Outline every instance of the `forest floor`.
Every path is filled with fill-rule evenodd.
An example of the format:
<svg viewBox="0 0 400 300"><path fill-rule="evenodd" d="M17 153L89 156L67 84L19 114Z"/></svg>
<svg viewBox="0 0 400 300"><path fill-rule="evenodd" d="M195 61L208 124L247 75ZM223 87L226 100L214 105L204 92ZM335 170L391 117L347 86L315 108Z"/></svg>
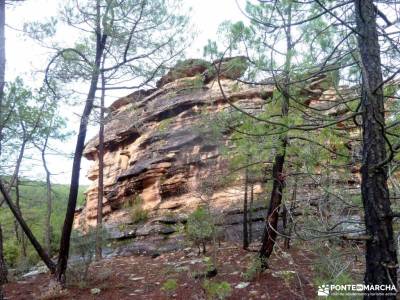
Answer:
<svg viewBox="0 0 400 300"><path fill-rule="evenodd" d="M67 289L57 296L48 294L48 284L50 275L42 274L7 284L5 288L6 299L148 299L218 299L218 293L231 295L225 299L316 299L316 287L313 281L313 255L309 250L294 247L287 251L279 250L269 261L270 268L252 278L251 267L255 252L242 250L238 245L223 243L216 254L218 274L210 279L198 278L198 274L205 274L207 263L205 257L197 255L197 250L188 248L184 250L171 253L165 253L155 257L139 255L124 257L116 257L92 263L87 281L68 285ZM229 282L228 288L224 288L213 283ZM205 283L208 282L208 288Z"/></svg>

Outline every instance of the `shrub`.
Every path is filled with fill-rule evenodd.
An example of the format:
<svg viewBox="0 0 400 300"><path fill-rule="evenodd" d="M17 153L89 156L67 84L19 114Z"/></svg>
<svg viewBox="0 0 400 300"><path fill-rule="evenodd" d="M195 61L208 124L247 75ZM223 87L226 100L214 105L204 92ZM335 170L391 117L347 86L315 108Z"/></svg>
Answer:
<svg viewBox="0 0 400 300"><path fill-rule="evenodd" d="M73 231L71 237L71 256L67 271L67 279L70 284L77 284L80 286L85 286L88 279L89 272L89 268L95 257L96 249L96 228L91 226L86 233L82 233L78 231ZM105 229L101 229L102 242L105 244L107 240L107 234Z"/></svg>
<svg viewBox="0 0 400 300"><path fill-rule="evenodd" d="M162 133L166 132L171 123L173 122L174 118L169 118L165 119L160 122L159 123L158 128L159 132L163 132Z"/></svg>
<svg viewBox="0 0 400 300"><path fill-rule="evenodd" d="M163 284L161 288L162 290L169 294L175 292L178 286L177 280L175 279L167 279Z"/></svg>
<svg viewBox="0 0 400 300"><path fill-rule="evenodd" d="M224 299L231 295L232 291L232 289L229 283L225 281L218 283L219 282L214 282L207 280L206 279L203 283L203 287L207 295L208 299Z"/></svg>
<svg viewBox="0 0 400 300"><path fill-rule="evenodd" d="M348 284L355 281L350 271L352 266L347 262L346 258L340 250L333 247L326 251L322 246L317 244L315 248L315 253L322 253L321 256L314 260L314 280L316 285L328 284L339 285L344 284ZM348 265L344 268L342 267Z"/></svg>
<svg viewBox="0 0 400 300"><path fill-rule="evenodd" d="M5 259L8 264L13 267L16 265L18 259L19 253L19 249L16 244L17 243L12 240L6 240L4 243L4 251L3 249L4 257Z"/></svg>
<svg viewBox="0 0 400 300"><path fill-rule="evenodd" d="M201 251L200 245L203 249L203 253L207 252L206 251L206 243L212 240L213 236L215 232L215 227L212 216L204 207L198 207L193 213L189 215L187 222L186 229L186 234L188 239L193 242L193 244L199 247L199 254Z"/></svg>
<svg viewBox="0 0 400 300"><path fill-rule="evenodd" d="M257 255L251 259L249 266L248 266L246 271L243 274L243 278L248 281L250 281L256 278L263 270L263 262L261 258Z"/></svg>
<svg viewBox="0 0 400 300"><path fill-rule="evenodd" d="M138 223L144 221L146 221L148 218L148 211L143 209L141 206L133 206L132 210L131 211L131 219L133 223Z"/></svg>
<svg viewBox="0 0 400 300"><path fill-rule="evenodd" d="M130 213L131 215L131 222L135 224L140 222L145 221L148 219L148 211L144 209L143 210L142 204L143 206L143 201L140 196L136 196L133 204L132 205Z"/></svg>

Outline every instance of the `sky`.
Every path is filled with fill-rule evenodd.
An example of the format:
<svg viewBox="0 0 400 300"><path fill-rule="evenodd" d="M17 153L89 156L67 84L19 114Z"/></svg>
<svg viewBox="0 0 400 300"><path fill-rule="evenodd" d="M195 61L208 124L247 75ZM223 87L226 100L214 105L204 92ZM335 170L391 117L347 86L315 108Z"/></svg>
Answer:
<svg viewBox="0 0 400 300"><path fill-rule="evenodd" d="M59 5L64 1L56 0L28 0L23 3L12 8L8 7L6 13L6 56L6 80L12 80L17 76L23 77L27 83L39 84L43 75L40 71L44 69L49 58L50 51L34 42L15 29L21 29L24 23L43 20L56 15ZM202 57L203 49L209 39L218 40L217 31L219 24L226 20L241 20L245 19L239 9L235 0L183 0L184 4L192 8L191 21L198 33L191 46L187 51L186 56L194 58ZM58 142L50 145L59 153L51 152L48 156L48 161L52 174L52 181L56 183L69 183L72 165L72 161L63 154L73 153L76 136L62 143ZM39 157L34 155L32 160L24 164L22 175L39 179L43 179L44 175L43 169L39 162ZM63 107L63 116L67 118L68 128L77 131L79 123L79 115L83 106ZM56 36L59 40L67 44L76 38L73 32L63 26ZM83 158L80 178L81 184L88 184L91 182L85 177L91 163ZM127 92L120 92L107 96L106 104L110 104L117 98L125 96ZM96 127L90 127L88 133L87 140L96 134ZM87 87L83 86L79 88L84 92ZM243 5L243 1L238 1Z"/></svg>

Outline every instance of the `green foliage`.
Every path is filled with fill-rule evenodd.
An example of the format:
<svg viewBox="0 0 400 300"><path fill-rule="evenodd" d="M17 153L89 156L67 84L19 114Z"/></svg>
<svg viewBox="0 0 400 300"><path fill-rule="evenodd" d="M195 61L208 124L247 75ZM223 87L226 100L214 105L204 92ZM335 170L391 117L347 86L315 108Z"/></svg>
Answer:
<svg viewBox="0 0 400 300"><path fill-rule="evenodd" d="M354 278L352 276L349 272L350 264L343 255L342 251L335 250L335 248L331 247L327 254L327 248L323 249L320 244L315 244L316 248L314 250L322 254L314 262L314 270L315 276L314 278L316 286L325 284L340 285L350 284L354 282Z"/></svg>
<svg viewBox="0 0 400 300"><path fill-rule="evenodd" d="M187 238L195 244L199 246L201 243L204 247L206 242L211 241L213 236L215 232L215 226L213 222L213 217L206 208L199 206L194 212L189 215L186 226L186 234Z"/></svg>
<svg viewBox="0 0 400 300"><path fill-rule="evenodd" d="M169 77L173 80L180 78L182 78L187 77L187 71L193 68L196 68L196 66L204 68L211 68L211 64L207 61L202 59L190 59L188 60L178 61L176 65L173 69L169 74ZM198 77L201 78L199 75L201 74L197 74ZM200 84L199 81L198 84ZM202 85L202 80L201 83Z"/></svg>
<svg viewBox="0 0 400 300"><path fill-rule="evenodd" d="M246 270L243 274L243 278L248 281L254 280L263 270L263 262L261 258L257 255L251 259L251 260L249 265Z"/></svg>
<svg viewBox="0 0 400 300"><path fill-rule="evenodd" d="M159 132L162 133L166 132L168 129L170 124L173 122L174 118L166 118L168 119L163 119L163 120L159 122L158 127Z"/></svg>
<svg viewBox="0 0 400 300"><path fill-rule="evenodd" d="M300 4L290 1L255 3L248 1L246 7L246 12L252 19L251 25L247 25L242 22L224 22L219 29L220 43L226 46L225 56L246 54L250 60L233 60L229 63L234 65L243 63L243 69L250 62L246 80L258 82L266 77L282 87L285 80L282 74L274 74L273 70L281 68L284 61L288 79L297 83L288 85L287 91L290 96L289 103L290 111L287 116L282 113L283 104L287 101L281 89L276 89L272 92L263 91L261 97L266 100L259 112L255 112L252 117L230 108L222 112L210 123L217 124L220 132L231 132L230 143L222 154L229 159L230 167L234 170L248 164L252 165L250 173L261 179L266 166L258 160L271 161L274 155L284 153L294 161L301 161L307 172L313 172L323 164L342 165L349 163L348 149L345 144L349 137L348 131L336 130L333 126L320 129L317 134L310 134L310 130L304 131L298 129L320 121L320 115L305 108L310 98L304 91L308 89L310 75L315 69L315 53L329 53L337 38L335 29L326 29L322 35L316 37L317 30L326 26L326 21L321 18L315 18L314 22L308 22L298 27L298 31L291 31L292 40L300 39L288 49L283 48L276 53L276 41L285 41L288 37L284 29L288 21L296 23L304 19L304 13L316 13L320 8L310 4L303 4L307 9L300 12ZM327 73L327 77L318 83L318 88L326 89L337 85L344 75L336 70L340 62L336 62ZM205 55L215 58L221 57L222 52L214 41L210 41L205 49ZM324 123L337 122L337 117L324 114ZM277 27L269 33L265 20ZM356 106L357 101L349 101L344 107ZM311 44L314 49L304 54L304 49L310 47ZM289 142L282 147L282 138ZM316 120L311 119L315 113Z"/></svg>
<svg viewBox="0 0 400 300"><path fill-rule="evenodd" d="M227 62L226 66L225 66L222 74L226 74L224 73L231 74L235 74L237 75L242 74L247 70L248 66L247 60L240 57L238 57L233 59L232 59ZM236 76L234 77L238 77L240 76Z"/></svg>
<svg viewBox="0 0 400 300"><path fill-rule="evenodd" d="M350 203L351 203L356 206L361 207L362 207L362 201L361 194L355 194L354 196L354 194L349 196Z"/></svg>
<svg viewBox="0 0 400 300"><path fill-rule="evenodd" d="M22 79L17 77L15 80L6 84L4 98L2 102L0 118L1 140L0 175L5 177L10 174L14 174L15 164L20 154L24 154L24 158L28 158L27 153L33 146L41 150L47 145L47 139L60 140L65 140L71 133L65 130L66 124L65 119L59 115L57 103L46 87L41 87L39 90L33 89L26 85Z"/></svg>
<svg viewBox="0 0 400 300"><path fill-rule="evenodd" d="M207 274L208 273L214 271L216 268L216 266L215 266L213 261L212 258L208 257L204 257L203 260L204 263L206 268L205 270Z"/></svg>
<svg viewBox="0 0 400 300"><path fill-rule="evenodd" d="M136 224L147 220L148 218L148 211L144 209L143 208L143 201L141 197L140 196L136 196L131 208L130 207L130 211L131 221Z"/></svg>
<svg viewBox="0 0 400 300"><path fill-rule="evenodd" d="M197 74L194 79L193 79L187 82L188 86L185 90L189 93L191 93L202 88L204 85L203 79L201 75L199 74Z"/></svg>
<svg viewBox="0 0 400 300"><path fill-rule="evenodd" d="M169 294L175 292L178 287L178 284L176 279L167 279L162 285L161 289L164 291Z"/></svg>
<svg viewBox="0 0 400 300"><path fill-rule="evenodd" d="M219 300L225 299L230 296L232 292L232 288L229 283L225 281L221 282L215 282L207 280L205 280L202 285L203 288L206 292L208 300L209 299L221 299Z"/></svg>
<svg viewBox="0 0 400 300"><path fill-rule="evenodd" d="M23 31L32 38L35 39L40 39L40 40L54 36L56 32L56 26L58 22L57 18L53 17L52 17L46 22L38 22L24 23L23 27Z"/></svg>
<svg viewBox="0 0 400 300"><path fill-rule="evenodd" d="M128 1L106 0L101 0L97 2L87 1L79 4L75 1L65 1L61 7L59 19L61 23L70 27L79 37L75 43L61 48L59 44L55 46L59 51L52 63L48 73L49 77L65 84L90 80L92 74L99 74L98 65L95 64L96 46L98 39L97 34L104 37L104 49L109 55L102 56L102 60L109 70L106 79L108 83L121 84L121 79L130 80L134 75L139 86L151 81L164 73L167 69L166 62L171 65L180 58L182 50L186 48L190 40L189 36L191 27L187 16L188 12L179 0L166 1L160 0L149 1L133 0ZM109 77L110 73L119 75ZM99 9L95 6L99 3ZM42 38L36 37L43 42ZM80 25L84 23L84 28Z"/></svg>
<svg viewBox="0 0 400 300"><path fill-rule="evenodd" d="M6 262L11 266L16 266L17 261L19 256L19 249L15 242L9 239L8 239L4 241L3 247L3 251Z"/></svg>
<svg viewBox="0 0 400 300"><path fill-rule="evenodd" d="M43 223L47 212L46 204L46 186L44 182L20 179L20 203L22 214L25 220L32 231L39 241L43 241L45 232ZM29 266L35 265L40 259L31 245L27 241L27 258L23 258L21 247L15 236L14 218L11 213L8 207L4 206L0 210L2 220L4 244L4 252L7 264L11 267L18 267L18 264L27 262ZM58 249L61 231L64 219L69 190L69 185L55 184L52 186L53 200L53 207L51 220L52 234L51 245L54 252ZM84 204L84 196L85 186L81 186L79 190L78 199L78 205Z"/></svg>

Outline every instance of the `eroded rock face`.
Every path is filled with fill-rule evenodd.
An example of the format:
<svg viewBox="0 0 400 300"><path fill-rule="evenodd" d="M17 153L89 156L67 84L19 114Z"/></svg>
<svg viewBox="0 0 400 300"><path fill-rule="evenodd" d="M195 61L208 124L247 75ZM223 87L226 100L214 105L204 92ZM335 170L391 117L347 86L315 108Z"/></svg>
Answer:
<svg viewBox="0 0 400 300"><path fill-rule="evenodd" d="M219 175L227 162L220 156L218 143L207 135L209 125L206 117L230 108L230 104L223 98L217 83L213 82L198 84L198 74L203 73L208 66L206 62L198 60L190 60L185 70L182 66L166 75L159 89L148 91L138 91L113 103L110 108L110 113L105 129L105 175L104 222L109 223L129 223L129 205L141 197L144 209L148 210L151 216L157 217L171 212L175 214L188 213L196 207L202 200L199 184L203 179ZM272 95L273 87L254 87L238 83L233 79L220 79L227 97L237 105L248 110L261 110L266 95ZM84 154L86 158L94 161L88 175L93 182L86 194L86 206L77 216L77 224L96 225L98 164L97 159L98 138L96 137L87 143ZM215 190L209 197L212 206L220 211L231 208L236 208L243 198L243 190L239 185ZM257 184L256 194L262 189ZM223 64L229 64L227 59Z"/></svg>
<svg viewBox="0 0 400 300"><path fill-rule="evenodd" d="M177 230L177 224L185 223L189 214L206 199L213 211L222 217L217 222L223 229L226 238L235 239L241 238L241 218L244 192L242 183L236 182L219 186L217 179L222 176L227 164L226 158L222 157L220 148L222 139L213 138L210 121L215 122L216 113L232 109L230 103L250 112L262 111L265 99L271 97L274 90L273 86L252 86L234 81L246 70L235 62L233 70L229 58L219 63L221 74L220 81L227 99L222 96L218 83L210 79L210 63L200 60L190 60L171 71L159 81L155 90L139 91L118 100L111 105L107 123L105 127L105 154L103 215L105 225L115 239L120 240L131 238L141 242L146 237L153 236L152 241L163 240L161 247L165 247L165 239L155 238L173 235ZM96 225L97 203L98 155L97 156L98 136L87 143L84 153L86 158L94 161L87 177L94 181L86 193L86 204L83 210L76 214L75 226L83 228ZM142 202L142 208L148 211L148 219L136 225L132 218L132 207L139 198ZM255 237L261 233L267 208L259 205L253 214ZM316 84L311 86L314 106L322 92ZM256 196L262 194L262 185L256 182L253 189ZM212 190L204 188L203 181L214 183Z"/></svg>

